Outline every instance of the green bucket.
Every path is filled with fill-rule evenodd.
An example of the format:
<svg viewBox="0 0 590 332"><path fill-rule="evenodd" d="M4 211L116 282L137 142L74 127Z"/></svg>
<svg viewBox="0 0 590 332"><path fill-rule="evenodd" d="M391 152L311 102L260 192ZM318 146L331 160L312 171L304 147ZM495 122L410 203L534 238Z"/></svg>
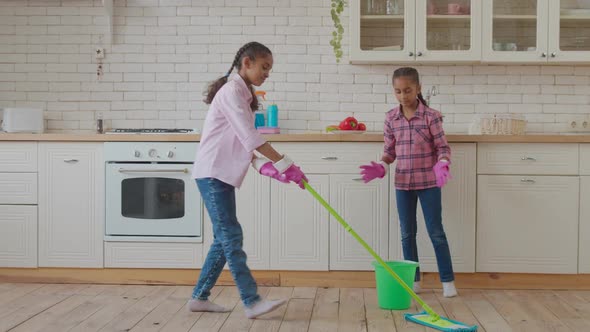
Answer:
<svg viewBox="0 0 590 332"><path fill-rule="evenodd" d="M411 297L408 293L388 271L379 263L375 261L372 263L375 268L378 303L380 308L388 310L404 310L410 308L411 304ZM416 270L419 264L415 262L405 260L403 261L390 261L384 262L411 288L413 288L414 281Z"/></svg>

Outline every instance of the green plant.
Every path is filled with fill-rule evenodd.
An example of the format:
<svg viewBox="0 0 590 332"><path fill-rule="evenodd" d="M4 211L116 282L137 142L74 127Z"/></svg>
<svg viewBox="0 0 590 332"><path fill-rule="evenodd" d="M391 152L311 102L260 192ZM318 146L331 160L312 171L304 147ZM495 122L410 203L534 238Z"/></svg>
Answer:
<svg viewBox="0 0 590 332"><path fill-rule="evenodd" d="M335 31L332 32L332 39L329 44L333 47L334 54L336 58L337 62L339 62L343 54L341 42L344 31L341 21L341 14L343 11L346 4L346 0L331 0L331 16L334 23Z"/></svg>

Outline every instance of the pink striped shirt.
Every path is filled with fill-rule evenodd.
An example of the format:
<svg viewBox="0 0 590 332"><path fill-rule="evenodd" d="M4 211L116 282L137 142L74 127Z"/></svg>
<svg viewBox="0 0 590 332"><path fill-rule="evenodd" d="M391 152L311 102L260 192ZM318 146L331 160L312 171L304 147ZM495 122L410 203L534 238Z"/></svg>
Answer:
<svg viewBox="0 0 590 332"><path fill-rule="evenodd" d="M240 75L235 74L228 81L216 94L207 113L197 155L194 164L192 174L192 178L214 178L238 188L240 187L246 174L252 158L254 150L267 141L256 130L254 124L254 114L251 110L252 93Z"/></svg>
<svg viewBox="0 0 590 332"><path fill-rule="evenodd" d="M443 119L441 113L420 103L416 112L410 120L406 119L401 110L401 105L387 112L384 128L384 153L397 161L395 173L395 185L398 190L417 190L431 188L436 186L436 179L433 169L434 165L442 158L450 159L451 151L443 130Z"/></svg>

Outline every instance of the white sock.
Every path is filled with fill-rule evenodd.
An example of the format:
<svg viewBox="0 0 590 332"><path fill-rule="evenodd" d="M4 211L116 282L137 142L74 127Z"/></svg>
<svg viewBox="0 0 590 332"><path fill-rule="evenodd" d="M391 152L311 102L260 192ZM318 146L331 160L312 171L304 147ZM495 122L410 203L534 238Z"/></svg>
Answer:
<svg viewBox="0 0 590 332"><path fill-rule="evenodd" d="M449 282L444 282L442 283L443 289L443 296L448 298L458 296L457 291L453 280Z"/></svg>
<svg viewBox="0 0 590 332"><path fill-rule="evenodd" d="M208 300L191 299L187 304L188 311L197 312L230 312L231 310L211 302Z"/></svg>
<svg viewBox="0 0 590 332"><path fill-rule="evenodd" d="M420 281L414 281L413 288L414 293L419 294L421 291L421 286Z"/></svg>
<svg viewBox="0 0 590 332"><path fill-rule="evenodd" d="M262 300L249 307L245 307L245 313L248 319L252 319L270 312L276 309L286 303L287 301L283 299L279 300Z"/></svg>

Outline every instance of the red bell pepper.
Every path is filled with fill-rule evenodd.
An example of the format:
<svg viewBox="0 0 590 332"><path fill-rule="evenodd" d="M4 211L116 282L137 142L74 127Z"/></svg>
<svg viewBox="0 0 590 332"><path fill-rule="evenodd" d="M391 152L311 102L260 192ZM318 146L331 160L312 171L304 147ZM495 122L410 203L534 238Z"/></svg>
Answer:
<svg viewBox="0 0 590 332"><path fill-rule="evenodd" d="M342 121L339 125L340 130L355 130L358 124L358 121L353 117L348 117Z"/></svg>

